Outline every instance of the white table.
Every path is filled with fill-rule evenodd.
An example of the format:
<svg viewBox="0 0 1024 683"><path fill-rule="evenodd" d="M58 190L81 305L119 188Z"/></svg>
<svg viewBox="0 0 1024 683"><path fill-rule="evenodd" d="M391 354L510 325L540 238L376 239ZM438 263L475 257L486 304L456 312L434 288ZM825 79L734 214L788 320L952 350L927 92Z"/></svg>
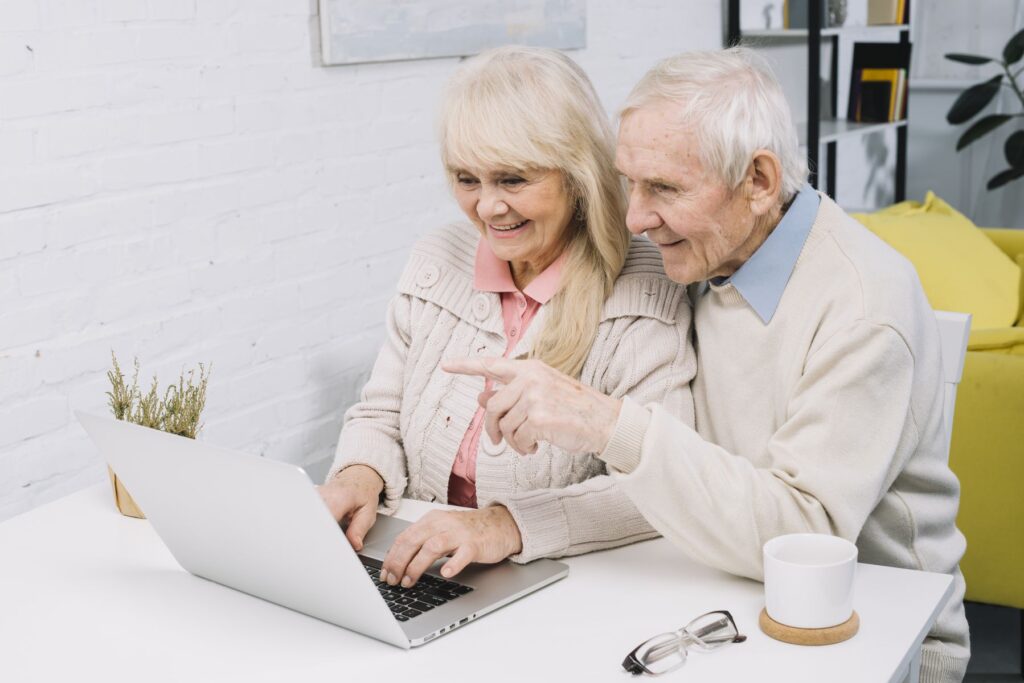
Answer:
<svg viewBox="0 0 1024 683"><path fill-rule="evenodd" d="M693 653L683 668L660 679L670 681L821 681L861 683L915 680L921 642L953 587L950 576L860 564L854 602L862 622L860 634L843 644L814 648L777 643L758 631L757 616L763 605L763 585L714 570L689 560L662 539L570 559L570 577L418 649L404 651L189 575L178 566L146 522L123 517L114 508L108 486L98 485L0 524L0 682L87 681L150 683L165 681L503 681L507 680L630 681L619 665L625 654L646 637L681 626L693 617L713 609L730 609L747 641L709 654ZM407 502L401 516L415 519L427 505Z"/></svg>

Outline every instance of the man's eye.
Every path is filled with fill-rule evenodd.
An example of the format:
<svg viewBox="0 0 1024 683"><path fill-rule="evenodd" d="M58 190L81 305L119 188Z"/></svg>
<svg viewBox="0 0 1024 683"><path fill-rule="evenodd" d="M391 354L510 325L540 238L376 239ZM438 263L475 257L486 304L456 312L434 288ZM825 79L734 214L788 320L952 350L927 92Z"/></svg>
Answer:
<svg viewBox="0 0 1024 683"><path fill-rule="evenodd" d="M670 193L675 191L674 187L661 183L652 183L652 189L657 192L662 193Z"/></svg>

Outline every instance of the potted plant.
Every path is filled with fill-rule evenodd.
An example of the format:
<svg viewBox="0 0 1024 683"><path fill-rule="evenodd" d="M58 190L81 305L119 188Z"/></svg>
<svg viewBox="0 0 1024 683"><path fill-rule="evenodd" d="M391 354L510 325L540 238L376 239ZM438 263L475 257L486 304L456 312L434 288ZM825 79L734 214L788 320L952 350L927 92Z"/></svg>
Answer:
<svg viewBox="0 0 1024 683"><path fill-rule="evenodd" d="M182 371L177 384L169 385L162 398L159 394L158 381L155 375L148 391L143 395L138 385L139 362L136 358L130 387L126 382L116 356L112 350L113 369L106 373L112 388L107 394L109 406L114 418L189 438L195 438L202 427L200 417L205 404L209 372L201 362L198 368L198 380L195 370ZM116 505L119 511L126 516L141 518L145 517L115 473L108 467Z"/></svg>
<svg viewBox="0 0 1024 683"><path fill-rule="evenodd" d="M1011 70L1024 56L1024 29L1009 39L1002 51L1002 59L972 54L952 53L944 55L949 60L972 65L998 64L1003 71L983 82L970 87L960 94L947 114L947 122L956 125L965 123L980 113L1004 87L1009 88L1020 102L1022 111L1012 114L989 114L975 121L959 138L956 149L960 151L975 141L1012 120L1024 117L1024 96L1018 80L1024 69ZM1004 145L1004 154L1009 167L999 172L987 182L987 189L991 190L1024 176L1024 130L1017 130L1008 137Z"/></svg>

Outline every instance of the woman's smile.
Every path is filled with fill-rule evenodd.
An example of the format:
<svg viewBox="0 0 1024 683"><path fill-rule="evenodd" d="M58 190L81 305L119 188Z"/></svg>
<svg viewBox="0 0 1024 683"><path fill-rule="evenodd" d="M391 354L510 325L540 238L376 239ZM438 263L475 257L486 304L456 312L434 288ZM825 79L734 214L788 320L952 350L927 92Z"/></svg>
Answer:
<svg viewBox="0 0 1024 683"><path fill-rule="evenodd" d="M508 239L513 238L524 232L529 226L530 220L524 220L517 223L511 223L502 225L488 224L489 229L492 235L498 239Z"/></svg>

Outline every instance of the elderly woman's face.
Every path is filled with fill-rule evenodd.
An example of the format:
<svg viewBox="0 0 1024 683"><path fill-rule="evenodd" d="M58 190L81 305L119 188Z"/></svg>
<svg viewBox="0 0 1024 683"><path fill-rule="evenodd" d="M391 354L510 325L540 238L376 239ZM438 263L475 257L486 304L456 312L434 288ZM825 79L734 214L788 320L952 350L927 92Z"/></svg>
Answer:
<svg viewBox="0 0 1024 683"><path fill-rule="evenodd" d="M734 273L753 253L765 237L758 228L756 218L741 193L731 192L721 180L704 169L699 156L700 140L693 132L680 129L673 108L669 105L651 105L629 113L621 123L616 154L616 166L629 183L629 202L626 225L633 234L645 234L659 246L667 273L672 280L687 284Z"/></svg>
<svg viewBox="0 0 1024 683"><path fill-rule="evenodd" d="M454 194L462 211L473 222L498 258L512 262L514 273L519 263L538 272L556 259L565 247L569 224L572 218L573 206L565 187L562 175L557 171L522 171L504 168L465 168L454 170Z"/></svg>

